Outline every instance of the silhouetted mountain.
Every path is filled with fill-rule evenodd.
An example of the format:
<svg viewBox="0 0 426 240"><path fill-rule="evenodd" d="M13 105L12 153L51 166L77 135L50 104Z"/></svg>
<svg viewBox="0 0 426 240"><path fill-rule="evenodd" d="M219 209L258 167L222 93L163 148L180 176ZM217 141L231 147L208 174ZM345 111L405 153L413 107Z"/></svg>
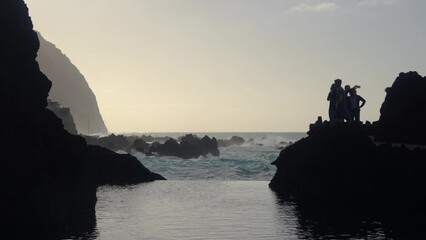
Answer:
<svg viewBox="0 0 426 240"><path fill-rule="evenodd" d="M65 54L53 44L45 40L39 32L38 35L40 42L40 48L38 52L37 60L39 63L40 69L52 82L52 87L49 93L49 98L60 103L62 105L70 108L72 116L73 116L78 132L82 134L95 134L93 133L107 134L108 131L103 120L98 107L96 98L93 92L89 86L85 78Z"/></svg>
<svg viewBox="0 0 426 240"><path fill-rule="evenodd" d="M0 202L3 236L9 233L13 239L63 239L73 235L74 231L92 232L96 222L95 215L96 189L99 184L120 184L152 181L163 177L149 171L135 158L129 155L120 155L103 148L88 146L82 137L70 134L64 129L61 121L54 113L47 109L47 97L52 84L40 70L36 59L39 42L28 13L28 9L23 0L0 0L0 27L2 34L0 41L0 135L1 139L0 176L1 195Z"/></svg>

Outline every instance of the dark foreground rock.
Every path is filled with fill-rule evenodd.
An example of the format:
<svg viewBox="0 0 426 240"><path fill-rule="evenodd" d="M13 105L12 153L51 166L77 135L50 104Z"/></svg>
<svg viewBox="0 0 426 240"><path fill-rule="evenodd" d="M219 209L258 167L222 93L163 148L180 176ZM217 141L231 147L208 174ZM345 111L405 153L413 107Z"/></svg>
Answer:
<svg viewBox="0 0 426 240"><path fill-rule="evenodd" d="M161 178L142 167L136 159L110 152L104 149L87 147L85 140L81 137L70 134L65 130L61 121L55 114L47 109L47 97L52 83L41 73L36 60L39 42L28 14L28 10L23 0L0 0L0 27L2 34L0 38L0 135L1 140L0 177L1 194L0 199L0 207L2 227L2 236L12 235L11 239L66 239L78 232L93 232L96 222L95 214L96 188L100 183L117 184L150 181ZM128 169L135 169L126 174L122 173ZM113 176L103 176L109 173Z"/></svg>
<svg viewBox="0 0 426 240"><path fill-rule="evenodd" d="M82 155L90 170L96 180L98 185L103 185L107 184L112 185L118 185L133 184L143 182L147 182L155 180L165 180L165 178L158 174L152 172L145 167L133 156L129 154L118 154L108 149L102 147L89 145L84 151Z"/></svg>
<svg viewBox="0 0 426 240"><path fill-rule="evenodd" d="M426 192L421 189L426 189L426 175L422 174L426 169L426 151L420 149L411 151L404 147L393 147L389 144L376 146L369 136L363 134L358 127L343 125L339 126L332 126L323 128L315 134L301 140L283 150L277 160L273 162L277 167L277 172L270 184L271 188L291 198L319 200L335 200L351 202L362 204L382 204L397 205L415 201L419 204L426 200Z"/></svg>
<svg viewBox="0 0 426 240"><path fill-rule="evenodd" d="M421 76L416 72L410 72L406 73L400 73L400 74L391 87L386 89L387 94L380 110L381 115L377 124L376 141L405 143L426 145L426 96L425 92L426 88L426 78Z"/></svg>
<svg viewBox="0 0 426 240"><path fill-rule="evenodd" d="M399 76L386 98L381 110L382 118L372 126L353 126L345 124L324 124L319 127L312 124L309 135L283 150L273 164L277 166L277 171L269 186L281 195L289 199L298 199L298 201L342 202L349 203L353 206L363 206L368 205L387 210L398 209L410 210L426 214L426 159L426 150L410 146L410 149L403 144L392 145L393 141L401 143L419 143L426 134L426 130L416 123L426 111L422 110L426 104L426 99L414 98L407 98L403 96L419 94L417 89L423 86L425 79L420 77L416 73L410 72ZM406 116L399 116L391 106L395 106L401 114L406 112L405 106L417 106L418 111L411 112L411 116L405 121L401 121ZM384 143L373 142L374 137ZM398 130L404 128L407 132L402 133ZM417 131L407 125L413 124ZM404 94L395 94L402 91ZM391 104L389 99L395 102Z"/></svg>

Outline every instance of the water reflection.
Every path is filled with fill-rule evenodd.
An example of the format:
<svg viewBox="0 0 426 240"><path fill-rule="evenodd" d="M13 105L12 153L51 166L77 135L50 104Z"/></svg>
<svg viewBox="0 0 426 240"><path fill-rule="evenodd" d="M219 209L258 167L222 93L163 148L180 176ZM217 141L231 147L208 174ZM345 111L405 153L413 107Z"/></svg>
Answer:
<svg viewBox="0 0 426 240"><path fill-rule="evenodd" d="M332 203L319 203L296 201L289 200L275 192L277 211L282 219L282 224L288 224L289 216L294 216L297 220L297 225L295 233L299 239L420 239L424 234L423 229L426 229L426 222L424 219L424 213L406 211L386 213L381 212L374 208L345 205L340 202Z"/></svg>
<svg viewBox="0 0 426 240"><path fill-rule="evenodd" d="M256 181L160 181L156 182L125 187L105 186L98 189L97 220L93 219L68 233L63 239L100 239L104 240L115 239L198 239L358 239L414 239L418 239L426 225L424 218L424 213L413 214L406 211L398 213L392 212L391 216L382 213L373 208L356 208L338 203L332 203L322 204L290 201L278 195L267 187L268 182Z"/></svg>
<svg viewBox="0 0 426 240"><path fill-rule="evenodd" d="M70 222L68 226L58 234L59 236L55 238L57 239L85 239L90 240L97 239L98 235L99 235L98 231L96 227L96 216L94 210L93 212L85 214L84 216L80 215L81 216L74 216L74 217Z"/></svg>
<svg viewBox="0 0 426 240"><path fill-rule="evenodd" d="M297 229L295 233L299 239L388 239L385 232L381 219L371 212L350 207L336 204L325 204L291 201L275 193L276 201L277 211L282 213L287 219L289 215L294 216L297 220ZM284 219L284 224L287 221Z"/></svg>

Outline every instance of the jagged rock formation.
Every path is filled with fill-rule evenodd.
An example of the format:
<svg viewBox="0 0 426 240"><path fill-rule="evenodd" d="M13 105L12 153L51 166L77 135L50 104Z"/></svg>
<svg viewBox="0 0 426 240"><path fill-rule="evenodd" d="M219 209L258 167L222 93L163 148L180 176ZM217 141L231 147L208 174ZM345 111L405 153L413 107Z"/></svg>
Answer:
<svg viewBox="0 0 426 240"><path fill-rule="evenodd" d="M74 121L69 108L62 106L57 102L52 101L48 99L48 104L47 109L53 112L57 117L61 119L65 130L74 135L78 134Z"/></svg>
<svg viewBox="0 0 426 240"><path fill-rule="evenodd" d="M220 152L219 152L216 138L210 138L207 136L205 136L201 139L191 134L188 134L178 139L180 140L179 144L176 140L172 139L167 140L164 144L157 143L153 143L150 148L148 154L152 154L162 156L174 156L186 159L197 158L201 156L206 156L207 154L211 154L214 156L219 156Z"/></svg>
<svg viewBox="0 0 426 240"><path fill-rule="evenodd" d="M180 137L176 140L168 137L164 138L158 138L142 136L141 138L131 136L117 135L111 134L111 135L104 137L84 136L88 144L100 146L107 148L114 151L119 151L119 150L131 153L136 151L144 153L148 155L165 156L174 156L186 159L196 158L210 154L214 156L219 156L220 152L219 152L216 138L212 138L205 136L201 139L195 135L189 134ZM167 140L163 143L157 142L147 143L144 139L153 140L151 139Z"/></svg>
<svg viewBox="0 0 426 240"><path fill-rule="evenodd" d="M93 92L89 86L85 78L65 54L53 44L45 40L39 32L38 34L40 45L37 58L41 71L52 81L52 87L49 94L49 98L60 103L61 105L69 107L79 133L84 134L107 134L108 132L99 110L96 98Z"/></svg>
<svg viewBox="0 0 426 240"><path fill-rule="evenodd" d="M426 214L426 160L426 150L418 148L411 150L404 146L393 146L389 143L381 144L372 140L375 134L387 142L397 141L404 143L411 143L416 142L426 135L426 130L415 118L423 119L420 115L425 113L426 98L418 96L406 97L421 94L419 88L423 86L425 80L416 73L411 72L400 74L388 94L382 107L380 120L372 126L355 126L344 124L319 124L311 125L309 136L284 149L273 164L277 166L277 171L269 186L285 197L302 200L329 202L350 202L356 205L370 205L382 209L415 209ZM410 112L413 117L403 120ZM399 130L404 129L405 133Z"/></svg>
<svg viewBox="0 0 426 240"><path fill-rule="evenodd" d="M0 0L0 27L2 34L0 41L0 134L2 140L1 149L0 168L2 172L0 176L1 195L0 200L0 210L2 214L2 228L7 230L16 239L27 239L31 238L56 239L72 235L74 231L92 231L95 224L96 188L99 182L110 184L129 182L151 181L161 177L149 172L136 158L110 153L106 154L104 149L88 148L84 139L78 136L72 135L65 130L60 119L47 108L47 97L52 84L41 71L35 59L39 46L39 42L28 14L28 10L23 0ZM108 179L96 179L96 168L111 175ZM129 170L129 174L124 176L121 170L117 171L115 167L111 168L111 164ZM109 166L104 167L104 158Z"/></svg>

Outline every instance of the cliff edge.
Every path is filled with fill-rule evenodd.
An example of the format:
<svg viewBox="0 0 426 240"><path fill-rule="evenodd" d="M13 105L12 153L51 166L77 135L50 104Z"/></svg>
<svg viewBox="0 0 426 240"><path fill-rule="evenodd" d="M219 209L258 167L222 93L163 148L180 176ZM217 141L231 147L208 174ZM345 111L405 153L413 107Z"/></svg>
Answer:
<svg viewBox="0 0 426 240"><path fill-rule="evenodd" d="M40 43L37 59L41 70L52 82L52 87L49 93L49 99L59 102L62 105L70 108L73 117L78 131L81 134L107 134L108 131L100 112L95 95L84 77L78 69L64 53L53 44L44 39L40 33L37 33Z"/></svg>

